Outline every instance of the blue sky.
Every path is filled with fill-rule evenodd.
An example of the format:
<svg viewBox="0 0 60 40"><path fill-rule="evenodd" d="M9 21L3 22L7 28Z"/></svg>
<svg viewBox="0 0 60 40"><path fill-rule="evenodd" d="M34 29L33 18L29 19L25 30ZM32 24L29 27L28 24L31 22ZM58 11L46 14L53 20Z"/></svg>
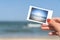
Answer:
<svg viewBox="0 0 60 40"><path fill-rule="evenodd" d="M57 17L55 16L60 17L60 0L0 0L0 21L26 21L27 16L30 4L31 5L39 7L48 9L52 9L54 11L53 16L54 18L54 16Z"/></svg>

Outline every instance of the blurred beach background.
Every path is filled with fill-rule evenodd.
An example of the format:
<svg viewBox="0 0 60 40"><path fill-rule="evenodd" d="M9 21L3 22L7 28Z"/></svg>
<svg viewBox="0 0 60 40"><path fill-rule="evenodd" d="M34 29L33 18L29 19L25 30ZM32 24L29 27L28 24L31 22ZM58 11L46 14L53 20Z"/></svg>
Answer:
<svg viewBox="0 0 60 40"><path fill-rule="evenodd" d="M60 17L60 0L0 0L0 40L59 40L58 37L54 36L48 36L48 32L50 31L45 30L41 30L40 25L39 23L31 22L26 20L27 18L28 11L29 9L30 4L31 5L39 7L53 10L54 14L53 12L53 17Z"/></svg>
<svg viewBox="0 0 60 40"><path fill-rule="evenodd" d="M18 22L0 22L0 40L57 40L58 39L59 40L57 36L48 36L48 34L46 34L50 31L45 30L41 30L40 25L40 24L32 22L20 21Z"/></svg>
<svg viewBox="0 0 60 40"><path fill-rule="evenodd" d="M34 37L43 36L48 36L47 33L48 31L41 30L40 28L40 24L36 23L29 22L25 22L21 21L22 22L0 22L0 37L10 37L8 36L13 37L11 36L15 37L20 36L24 37L25 35L25 37L29 36L33 37L32 36Z"/></svg>

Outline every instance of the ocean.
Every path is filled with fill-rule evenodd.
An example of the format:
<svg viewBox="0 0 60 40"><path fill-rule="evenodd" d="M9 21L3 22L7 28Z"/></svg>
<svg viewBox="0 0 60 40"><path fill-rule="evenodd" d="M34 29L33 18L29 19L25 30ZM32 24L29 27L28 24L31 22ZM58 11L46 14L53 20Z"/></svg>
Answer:
<svg viewBox="0 0 60 40"><path fill-rule="evenodd" d="M20 36L21 37L26 36L24 37L28 36L32 36L34 37L37 36L35 37L42 36L48 36L48 32L50 31L45 30L41 30L41 28L39 27L30 27L26 26L30 23L34 23L32 22L20 21L18 22L0 22L0 37L13 37L11 36L15 37ZM35 22L35 24L36 24L36 23Z"/></svg>

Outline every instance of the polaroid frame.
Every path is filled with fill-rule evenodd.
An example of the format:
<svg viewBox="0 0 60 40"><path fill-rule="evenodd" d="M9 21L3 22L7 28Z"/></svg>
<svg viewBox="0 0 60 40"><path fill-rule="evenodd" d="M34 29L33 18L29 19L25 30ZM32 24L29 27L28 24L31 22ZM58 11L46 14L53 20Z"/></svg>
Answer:
<svg viewBox="0 0 60 40"><path fill-rule="evenodd" d="M41 22L29 19L32 8L36 8L42 10L48 11L47 18L47 19L51 19L52 17L53 10L50 10L46 9L33 6L30 5L27 17L27 20L30 21L40 23L44 23L42 22ZM43 24L48 24L46 20L46 23Z"/></svg>

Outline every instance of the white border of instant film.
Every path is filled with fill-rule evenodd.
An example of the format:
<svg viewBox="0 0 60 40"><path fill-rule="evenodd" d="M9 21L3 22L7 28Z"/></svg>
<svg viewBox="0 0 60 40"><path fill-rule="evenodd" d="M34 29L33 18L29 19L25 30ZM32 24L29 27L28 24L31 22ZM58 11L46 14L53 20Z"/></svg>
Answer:
<svg viewBox="0 0 60 40"><path fill-rule="evenodd" d="M44 22L40 22L33 20L29 19L32 7L33 8L35 8L43 10L48 11L47 18L48 20L48 18L51 19L52 17L52 15L53 11L51 10L46 9L33 6L30 5L27 17L28 22L29 21L31 21L39 23L43 23ZM47 24L47 20L46 23L44 24Z"/></svg>

